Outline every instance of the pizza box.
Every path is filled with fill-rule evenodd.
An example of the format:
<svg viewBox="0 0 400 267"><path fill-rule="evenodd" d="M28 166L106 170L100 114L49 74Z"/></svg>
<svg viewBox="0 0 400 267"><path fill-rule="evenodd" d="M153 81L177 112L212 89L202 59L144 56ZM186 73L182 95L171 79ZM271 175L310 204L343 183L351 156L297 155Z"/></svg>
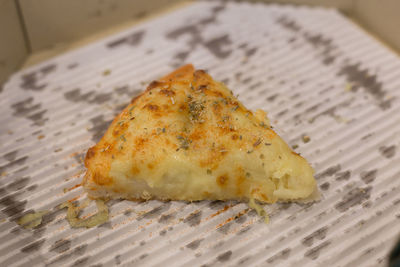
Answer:
<svg viewBox="0 0 400 267"><path fill-rule="evenodd" d="M321 266L387 266L389 254L399 237L400 229L400 116L399 103L400 69L399 50L398 18L393 13L398 2L388 1L378 9L373 1L325 1L315 6L316 1L255 2L213 1L149 1L148 5L126 1L100 1L81 5L68 1L41 1L41 7L32 1L0 1L0 33L3 37L0 47L2 87L0 91L0 266ZM304 203L279 203L263 206L269 217L269 224L245 203L235 201L163 202L154 200L145 202L109 201L110 219L107 223L91 228L71 228L66 219L66 211L58 206L67 201L83 202L87 198L80 184L85 172L83 159L88 148L98 141L116 114L152 81L187 63L207 71L217 80L223 81L248 108L266 110L274 128L296 152L305 157L315 169L315 175L321 196L319 201ZM17 224L22 215L46 212L34 229L26 229ZM93 204L83 213L83 217L95 212Z"/></svg>

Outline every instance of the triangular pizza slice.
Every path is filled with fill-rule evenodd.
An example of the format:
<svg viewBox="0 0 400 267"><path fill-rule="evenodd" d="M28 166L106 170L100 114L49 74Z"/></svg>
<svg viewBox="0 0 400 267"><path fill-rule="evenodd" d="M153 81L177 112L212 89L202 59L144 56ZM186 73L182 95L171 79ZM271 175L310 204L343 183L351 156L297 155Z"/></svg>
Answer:
<svg viewBox="0 0 400 267"><path fill-rule="evenodd" d="M271 128L263 111L252 112L242 105L228 88L222 83L215 81L204 70L194 70L193 65L186 65L157 81L152 82L142 94L134 98L131 102L114 120L98 144L88 150L85 161L87 171L83 184L90 198L144 200L152 199L193 201L206 199L213 200L256 200L267 203L308 198L316 187L312 169L305 159L291 150L288 146Z"/></svg>

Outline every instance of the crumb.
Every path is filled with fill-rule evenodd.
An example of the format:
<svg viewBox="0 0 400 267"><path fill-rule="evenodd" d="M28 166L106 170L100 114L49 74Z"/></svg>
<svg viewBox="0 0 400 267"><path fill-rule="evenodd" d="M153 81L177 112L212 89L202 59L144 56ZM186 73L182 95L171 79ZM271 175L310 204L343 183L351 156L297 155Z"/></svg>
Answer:
<svg viewBox="0 0 400 267"><path fill-rule="evenodd" d="M302 138L304 143L307 143L311 140L309 136L308 135L304 135Z"/></svg>
<svg viewBox="0 0 400 267"><path fill-rule="evenodd" d="M345 87L345 91L347 91L348 92L352 90L353 86L351 83L347 83Z"/></svg>

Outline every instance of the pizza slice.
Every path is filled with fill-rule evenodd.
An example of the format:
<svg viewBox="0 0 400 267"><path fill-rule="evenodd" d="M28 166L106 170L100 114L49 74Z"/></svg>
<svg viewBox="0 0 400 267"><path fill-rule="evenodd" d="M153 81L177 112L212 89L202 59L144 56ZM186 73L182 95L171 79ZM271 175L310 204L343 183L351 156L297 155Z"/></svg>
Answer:
<svg viewBox="0 0 400 267"><path fill-rule="evenodd" d="M87 171L82 184L90 197L96 199L115 199L146 200L150 199L195 201L207 199L212 200L257 200L264 203L303 199L309 197L316 187L312 169L305 159L291 150L288 146L271 128L264 112L258 111L254 113L244 107L227 87L222 83L215 81L204 70L194 70L193 65L186 65L157 81L152 82L142 94L134 98L131 102L114 120L98 144L88 150L85 160Z"/></svg>

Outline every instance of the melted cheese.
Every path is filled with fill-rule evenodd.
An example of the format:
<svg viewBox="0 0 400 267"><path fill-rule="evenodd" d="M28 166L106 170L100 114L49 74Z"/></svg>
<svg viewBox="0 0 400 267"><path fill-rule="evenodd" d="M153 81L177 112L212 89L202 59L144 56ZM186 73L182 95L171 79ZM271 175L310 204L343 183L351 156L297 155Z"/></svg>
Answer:
<svg viewBox="0 0 400 267"><path fill-rule="evenodd" d="M313 170L304 158L292 151L284 141L270 128L268 119L263 111L258 111L254 114L243 106L223 84L215 81L202 70L194 71L193 66L186 65L158 81L151 83L145 92L133 99L129 105L116 117L100 142L87 152L85 163L88 170L84 179L84 188L92 198L150 199L155 198L165 200L189 200L216 199L220 200L235 199L244 200L255 199L261 202L272 203L278 200L294 200L308 197L315 189Z"/></svg>

